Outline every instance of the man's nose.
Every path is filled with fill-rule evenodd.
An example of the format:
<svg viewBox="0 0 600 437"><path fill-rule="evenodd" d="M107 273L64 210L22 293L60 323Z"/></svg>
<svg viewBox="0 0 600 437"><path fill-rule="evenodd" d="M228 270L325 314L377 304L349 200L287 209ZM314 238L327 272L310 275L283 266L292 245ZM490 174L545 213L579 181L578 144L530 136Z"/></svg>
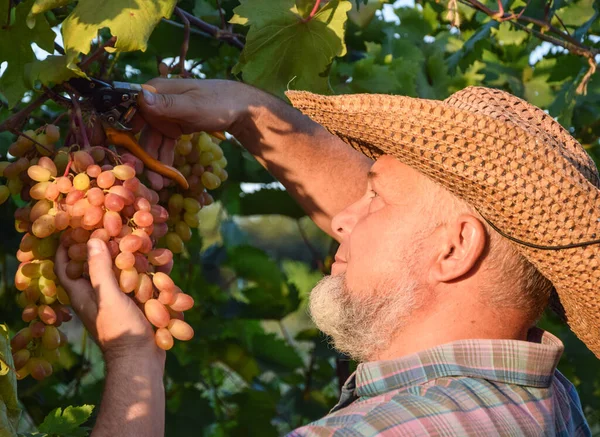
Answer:
<svg viewBox="0 0 600 437"><path fill-rule="evenodd" d="M332 220L332 230L337 237L338 240L340 240L350 233L356 224L360 217L360 202L355 202L357 203L352 204L343 210L335 216Z"/></svg>

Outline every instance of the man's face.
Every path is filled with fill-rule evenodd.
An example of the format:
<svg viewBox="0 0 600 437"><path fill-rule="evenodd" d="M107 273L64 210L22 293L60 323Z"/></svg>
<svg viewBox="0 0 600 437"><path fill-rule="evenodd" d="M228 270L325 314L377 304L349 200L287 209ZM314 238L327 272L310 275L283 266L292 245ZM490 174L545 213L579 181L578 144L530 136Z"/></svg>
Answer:
<svg viewBox="0 0 600 437"><path fill-rule="evenodd" d="M425 256L422 241L431 231L431 220L423 214L423 201L428 194L422 175L390 156L383 156L372 167L365 195L334 218L331 226L339 237L340 243L332 269L332 275L323 279L315 288L311 296L310 308L313 319L321 330L332 337L335 347L359 360L374 359L375 355L389 344L394 336L407 322L411 313L422 304L425 287L423 276Z"/></svg>

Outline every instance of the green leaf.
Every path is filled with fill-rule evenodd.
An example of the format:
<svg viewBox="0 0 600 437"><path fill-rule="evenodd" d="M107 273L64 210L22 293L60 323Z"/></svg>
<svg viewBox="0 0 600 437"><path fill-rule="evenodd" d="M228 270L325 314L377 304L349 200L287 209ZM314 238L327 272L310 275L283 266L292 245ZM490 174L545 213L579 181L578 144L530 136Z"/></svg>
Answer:
<svg viewBox="0 0 600 437"><path fill-rule="evenodd" d="M52 53L54 49L55 35L44 16L40 15L33 17L33 28L27 27L27 17L34 0L29 0L18 5L14 8L15 20L7 29L0 29L0 60L8 62L7 68L0 80L0 92L7 98L10 108L20 101L27 90L24 80L24 72L26 64L33 62L36 58L30 44L35 43L43 49Z"/></svg>
<svg viewBox="0 0 600 437"><path fill-rule="evenodd" d="M343 56L346 52L344 41L344 27L351 4L348 0L332 0L319 10L311 20L304 22L293 0L244 0L234 11L236 15L229 22L250 26L245 47L233 71L234 75L242 72L244 81L281 97L289 87L323 93L330 92L327 77L327 70L336 56Z"/></svg>
<svg viewBox="0 0 600 437"><path fill-rule="evenodd" d="M68 60L67 56L58 56L52 55L43 60L37 60L32 63L26 65L25 70L25 79L31 89L39 82L44 85L49 86L62 83L73 77L88 77L79 68L72 66L68 67Z"/></svg>
<svg viewBox="0 0 600 437"><path fill-rule="evenodd" d="M291 372L303 366L303 361L294 348L281 339L272 334L265 334L253 337L252 342L252 351L260 365L268 370L271 370L278 373Z"/></svg>
<svg viewBox="0 0 600 437"><path fill-rule="evenodd" d="M205 18L208 17L219 17L219 11L215 8L214 4L213 4L206 0L196 0L194 5L193 14L197 17Z"/></svg>
<svg viewBox="0 0 600 437"><path fill-rule="evenodd" d="M255 282L263 287L269 292L276 294L280 293L283 281L283 275L275 262L263 251L254 247L248 246L238 246L228 251L228 259L227 264L234 269L239 277Z"/></svg>
<svg viewBox="0 0 600 437"><path fill-rule="evenodd" d="M595 16L596 12L594 5L596 0L581 0L579 1L570 3L570 4L556 11L555 14L567 26L573 26L577 27L583 25ZM560 26L558 19L554 19L553 24Z"/></svg>
<svg viewBox="0 0 600 437"><path fill-rule="evenodd" d="M39 427L39 431L48 433L68 436L85 436L88 434L86 429L85 429L80 426L88 420L94 408L94 405L84 405L79 407L69 406L63 412L61 408L57 408L48 414L43 422Z"/></svg>
<svg viewBox="0 0 600 437"><path fill-rule="evenodd" d="M491 29L497 27L498 23L495 21L490 21L484 25L471 36L463 45L460 50L456 52L447 59L449 70L453 70L459 63L464 56L471 51L481 42L487 42L491 33Z"/></svg>
<svg viewBox="0 0 600 437"><path fill-rule="evenodd" d="M15 372L8 369L14 366L11 352L8 328L5 324L0 324L0 437L6 437L15 436L20 415L17 398L17 386Z"/></svg>
<svg viewBox="0 0 600 437"><path fill-rule="evenodd" d="M100 2L93 0L80 0L75 8L63 22L62 31L65 49L70 62L74 61L80 53L87 54L90 50L91 41L96 37L101 29L108 28L112 36L117 38L115 47L107 50L124 52L138 50L145 51L149 37L161 18L170 16L177 0L107 0Z"/></svg>
<svg viewBox="0 0 600 437"><path fill-rule="evenodd" d="M529 36L527 32L520 30L514 28L510 22L502 22L497 29L492 29L492 33L494 34L500 45L519 45L523 43Z"/></svg>

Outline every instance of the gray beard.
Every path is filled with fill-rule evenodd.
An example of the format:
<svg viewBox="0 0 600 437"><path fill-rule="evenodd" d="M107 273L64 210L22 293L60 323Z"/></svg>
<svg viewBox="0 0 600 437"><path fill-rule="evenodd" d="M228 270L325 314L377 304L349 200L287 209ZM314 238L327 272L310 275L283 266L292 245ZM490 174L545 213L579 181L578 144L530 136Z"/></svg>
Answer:
<svg viewBox="0 0 600 437"><path fill-rule="evenodd" d="M397 278L393 281L383 281L368 291L348 290L344 274L324 277L313 289L309 301L309 310L311 318L319 329L331 338L332 347L358 361L375 360L379 353L390 347L392 341L401 331L408 321L410 316L419 306L420 301L417 297L417 284L409 270L405 278Z"/></svg>

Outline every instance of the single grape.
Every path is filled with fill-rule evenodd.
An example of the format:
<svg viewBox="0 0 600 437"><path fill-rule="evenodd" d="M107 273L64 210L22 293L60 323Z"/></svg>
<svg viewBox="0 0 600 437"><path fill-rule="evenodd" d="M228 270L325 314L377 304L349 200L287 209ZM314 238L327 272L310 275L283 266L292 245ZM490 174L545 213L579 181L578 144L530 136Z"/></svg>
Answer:
<svg viewBox="0 0 600 437"><path fill-rule="evenodd" d="M90 180L89 176L85 173L80 173L75 176L73 180L73 184L74 188L78 190L85 191L90 187Z"/></svg>
<svg viewBox="0 0 600 437"><path fill-rule="evenodd" d="M81 174L85 172L88 167L95 164L95 162L93 158L90 154L85 151L79 151L73 152L73 162L72 167L74 171Z"/></svg>
<svg viewBox="0 0 600 437"><path fill-rule="evenodd" d="M35 220L32 227L32 232L36 237L41 238L45 238L53 234L56 229L54 216L48 214L44 214Z"/></svg>
<svg viewBox="0 0 600 437"><path fill-rule="evenodd" d="M153 224L154 220L154 219L151 213L147 211L140 210L140 211L135 212L134 216L133 214L133 219L136 224L137 225L143 227L147 227Z"/></svg>
<svg viewBox="0 0 600 437"><path fill-rule="evenodd" d="M186 242L190 240L192 236L192 232L190 227L185 221L181 221L175 224L175 232L179 235L182 240L182 241Z"/></svg>
<svg viewBox="0 0 600 437"><path fill-rule="evenodd" d="M149 300L152 296L153 292L153 288L152 281L149 276L145 273L138 273L138 281L135 288L135 296L138 302L143 303Z"/></svg>
<svg viewBox="0 0 600 437"><path fill-rule="evenodd" d="M46 372L46 367L44 364L45 360L36 357L32 357L27 363L27 368L30 375L36 380L40 381L44 379L49 376Z"/></svg>
<svg viewBox="0 0 600 437"><path fill-rule="evenodd" d="M174 344L173 336L167 328L161 328L156 331L155 336L155 341L158 347L164 350L168 350L172 348Z"/></svg>
<svg viewBox="0 0 600 437"><path fill-rule="evenodd" d="M33 338L32 332L30 327L25 327L19 331L14 336L11 341L11 347L13 351L17 351L25 348Z"/></svg>
<svg viewBox="0 0 600 437"><path fill-rule="evenodd" d="M119 279L119 284L122 291L126 293L130 293L135 289L138 282L138 273L135 268L131 267L121 271Z"/></svg>
<svg viewBox="0 0 600 437"><path fill-rule="evenodd" d="M135 169L129 166L130 165L118 165L113 168L113 173L117 179L122 180L124 181L132 178L135 177Z"/></svg>
<svg viewBox="0 0 600 437"><path fill-rule="evenodd" d="M87 175L91 178L97 178L102 172L102 170L100 166L95 164L94 165L90 165L86 170Z"/></svg>
<svg viewBox="0 0 600 437"><path fill-rule="evenodd" d="M90 206L85 212L83 217L82 222L84 226L94 226L98 224L102 221L104 214L104 210L99 206Z"/></svg>
<svg viewBox="0 0 600 437"><path fill-rule="evenodd" d="M202 183L207 189L212 190L216 189L217 188L221 185L221 181L218 176L217 177L214 173L207 171L205 171L202 176L201 179Z"/></svg>
<svg viewBox="0 0 600 437"><path fill-rule="evenodd" d="M67 263L65 270L67 277L74 280L74 279L78 279L83 276L84 270L84 262L82 261L74 261L72 260Z"/></svg>
<svg viewBox="0 0 600 437"><path fill-rule="evenodd" d="M69 247L68 251L68 255L70 259L74 261L78 261L82 262L87 260L87 243L77 243Z"/></svg>
<svg viewBox="0 0 600 437"><path fill-rule="evenodd" d="M42 305L38 307L38 315L41 321L48 325L51 325L55 323L57 319L57 316L54 310L51 306L46 305Z"/></svg>
<svg viewBox="0 0 600 437"><path fill-rule="evenodd" d="M24 367L29 359L31 355L29 350L25 349L21 349L21 350L16 351L13 355L14 366L16 370L18 370Z"/></svg>
<svg viewBox="0 0 600 437"><path fill-rule="evenodd" d="M58 287L57 285L57 298L60 303L64 305L70 305L70 299L68 295L63 287L59 285Z"/></svg>
<svg viewBox="0 0 600 437"><path fill-rule="evenodd" d="M194 333L193 328L187 323L184 321L176 319L171 319L168 326L168 329L172 336L178 340L187 341L194 337Z"/></svg>
<svg viewBox="0 0 600 437"><path fill-rule="evenodd" d="M170 249L172 253L177 254L182 253L184 249L184 244L181 238L174 232L168 232L165 237L166 244L168 249Z"/></svg>
<svg viewBox="0 0 600 437"><path fill-rule="evenodd" d="M147 318L152 324L158 328L163 328L167 327L170 319L170 315L164 305L160 303L157 299L150 299L145 302L144 307L144 312Z"/></svg>
<svg viewBox="0 0 600 437"><path fill-rule="evenodd" d="M58 348L60 345L60 335L58 329L54 326L47 326L44 333L42 337L42 344L45 349L52 350Z"/></svg>
<svg viewBox="0 0 600 437"><path fill-rule="evenodd" d="M23 310L22 315L22 319L23 321L28 323L37 318L38 310L36 305L34 304L28 304Z"/></svg>
<svg viewBox="0 0 600 437"><path fill-rule="evenodd" d="M0 205L4 203L10 196L10 189L5 185L1 185L0 183Z"/></svg>
<svg viewBox="0 0 600 437"><path fill-rule="evenodd" d="M122 270L133 268L133 267L135 263L135 256L130 252L122 252L115 258L114 262L117 267Z"/></svg>
<svg viewBox="0 0 600 437"><path fill-rule="evenodd" d="M170 308L176 311L186 311L190 309L194 306L194 299L190 295L183 293L177 293L177 295L174 303L170 305Z"/></svg>
<svg viewBox="0 0 600 437"><path fill-rule="evenodd" d="M90 231L80 228L76 228L71 231L71 236L76 243L86 243L89 239L91 234Z"/></svg>
<svg viewBox="0 0 600 437"><path fill-rule="evenodd" d="M96 206L101 206L104 204L105 198L104 192L100 188L96 187L93 187L87 191L87 198L90 204Z"/></svg>
<svg viewBox="0 0 600 437"><path fill-rule="evenodd" d="M110 171L103 171L103 172L99 174L96 180L97 186L103 189L108 189L112 187L115 181L115 175Z"/></svg>
<svg viewBox="0 0 600 437"><path fill-rule="evenodd" d="M171 251L163 248L158 248L160 249L155 249L149 252L147 256L151 264L158 266L165 265L173 259L173 255Z"/></svg>

